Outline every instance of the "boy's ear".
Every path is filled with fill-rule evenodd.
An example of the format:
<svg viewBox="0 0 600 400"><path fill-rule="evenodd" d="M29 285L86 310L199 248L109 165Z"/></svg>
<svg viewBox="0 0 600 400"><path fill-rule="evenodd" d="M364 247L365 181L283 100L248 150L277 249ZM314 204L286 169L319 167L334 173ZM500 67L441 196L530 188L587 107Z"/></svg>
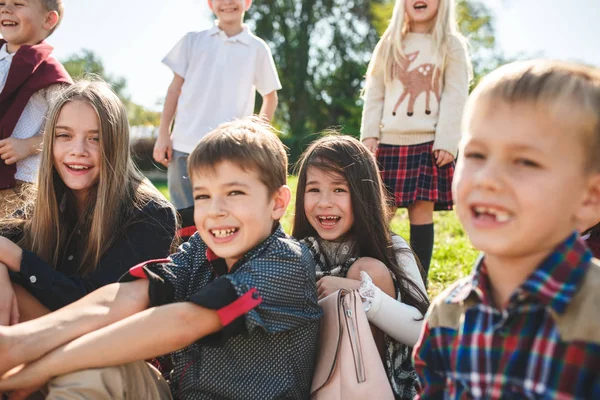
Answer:
<svg viewBox="0 0 600 400"><path fill-rule="evenodd" d="M207 0L209 8L212 10L213 9L213 5L211 0Z"/></svg>
<svg viewBox="0 0 600 400"><path fill-rule="evenodd" d="M576 216L578 225L577 229L581 232L597 224L600 220L600 173L595 173L590 179L588 190L578 211Z"/></svg>
<svg viewBox="0 0 600 400"><path fill-rule="evenodd" d="M252 0L244 0L245 2L245 11L249 11L248 10L252 4Z"/></svg>
<svg viewBox="0 0 600 400"><path fill-rule="evenodd" d="M55 28L58 23L59 19L59 14L55 11L49 11L46 16L44 23L43 28L49 31L50 31Z"/></svg>
<svg viewBox="0 0 600 400"><path fill-rule="evenodd" d="M291 199L291 190L288 185L284 185L279 188L273 196L274 203L272 213L272 220L278 220L283 217Z"/></svg>

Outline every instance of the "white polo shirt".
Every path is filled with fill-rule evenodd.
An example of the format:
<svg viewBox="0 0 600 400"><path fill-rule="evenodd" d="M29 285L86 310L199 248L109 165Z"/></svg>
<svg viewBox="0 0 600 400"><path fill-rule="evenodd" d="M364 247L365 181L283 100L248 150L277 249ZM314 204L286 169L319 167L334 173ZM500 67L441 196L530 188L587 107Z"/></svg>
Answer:
<svg viewBox="0 0 600 400"><path fill-rule="evenodd" d="M245 24L241 33L230 38L215 25L212 29L199 32L191 32L184 36L166 56L163 61L174 73L184 78L182 89L178 102L174 128L172 134L173 149L189 154L202 137L222 123L254 114L255 92L258 91L263 96L282 88L269 47L263 40L251 33Z"/></svg>

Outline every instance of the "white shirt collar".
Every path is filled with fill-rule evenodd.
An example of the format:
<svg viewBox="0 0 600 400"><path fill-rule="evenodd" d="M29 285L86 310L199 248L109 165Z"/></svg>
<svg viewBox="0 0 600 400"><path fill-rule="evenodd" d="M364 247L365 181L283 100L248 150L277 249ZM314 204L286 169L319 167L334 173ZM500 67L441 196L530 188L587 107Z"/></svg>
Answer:
<svg viewBox="0 0 600 400"><path fill-rule="evenodd" d="M223 40L233 42L238 42L247 45L251 44L250 43L249 27L245 24L242 25L242 32L234 36L230 37L227 36L224 31L221 30L218 26L218 20L215 20L215 24L208 32L210 36L214 36L214 35L218 34Z"/></svg>
<svg viewBox="0 0 600 400"><path fill-rule="evenodd" d="M13 54L8 53L7 48L7 44L5 43L0 49L0 61L6 59L4 58L13 59L11 58L15 55Z"/></svg>

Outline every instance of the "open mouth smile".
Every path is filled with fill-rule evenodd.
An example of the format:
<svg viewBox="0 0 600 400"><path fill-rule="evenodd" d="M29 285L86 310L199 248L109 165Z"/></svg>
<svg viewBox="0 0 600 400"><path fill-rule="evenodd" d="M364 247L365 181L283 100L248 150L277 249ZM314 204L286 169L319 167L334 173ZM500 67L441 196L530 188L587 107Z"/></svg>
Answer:
<svg viewBox="0 0 600 400"><path fill-rule="evenodd" d="M413 6L415 10L424 10L428 7L426 3L422 2L419 2L415 3L414 6Z"/></svg>
<svg viewBox="0 0 600 400"><path fill-rule="evenodd" d="M95 167L93 165L77 164L64 164L68 172L73 175L85 175Z"/></svg>
<svg viewBox="0 0 600 400"><path fill-rule="evenodd" d="M472 213L477 220L484 221L503 223L510 221L512 215L508 212L494 207L484 206L472 206L471 209Z"/></svg>
<svg viewBox="0 0 600 400"><path fill-rule="evenodd" d="M333 227L340 221L341 217L337 216L317 216L317 220L318 220L320 225L326 228L330 228Z"/></svg>
<svg viewBox="0 0 600 400"><path fill-rule="evenodd" d="M13 27L18 25L17 23L10 21L2 21L1 25L4 27Z"/></svg>
<svg viewBox="0 0 600 400"><path fill-rule="evenodd" d="M240 230L237 228L229 228L225 229L213 229L209 230L212 235L216 238L223 239L221 238L226 238L231 236L238 232Z"/></svg>
<svg viewBox="0 0 600 400"><path fill-rule="evenodd" d="M91 169L91 166L79 165L71 164L65 164L69 169L77 171L87 170Z"/></svg>

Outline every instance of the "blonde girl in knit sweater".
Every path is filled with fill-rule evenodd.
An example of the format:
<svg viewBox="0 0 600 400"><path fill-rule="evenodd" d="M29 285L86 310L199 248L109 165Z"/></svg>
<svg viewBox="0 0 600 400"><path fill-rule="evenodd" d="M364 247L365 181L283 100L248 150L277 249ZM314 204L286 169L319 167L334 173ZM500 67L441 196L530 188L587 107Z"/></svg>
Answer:
<svg viewBox="0 0 600 400"><path fill-rule="evenodd" d="M454 170L454 162L461 133L460 126L464 105L468 95L471 67L464 39L458 31L455 16L455 0L397 0L390 23L376 47L367 72L361 133L361 140L377 157L383 180L389 192L394 211L398 206L407 208L411 225L410 242L426 272L429 268L433 246L433 210L452 210L451 184Z"/></svg>

